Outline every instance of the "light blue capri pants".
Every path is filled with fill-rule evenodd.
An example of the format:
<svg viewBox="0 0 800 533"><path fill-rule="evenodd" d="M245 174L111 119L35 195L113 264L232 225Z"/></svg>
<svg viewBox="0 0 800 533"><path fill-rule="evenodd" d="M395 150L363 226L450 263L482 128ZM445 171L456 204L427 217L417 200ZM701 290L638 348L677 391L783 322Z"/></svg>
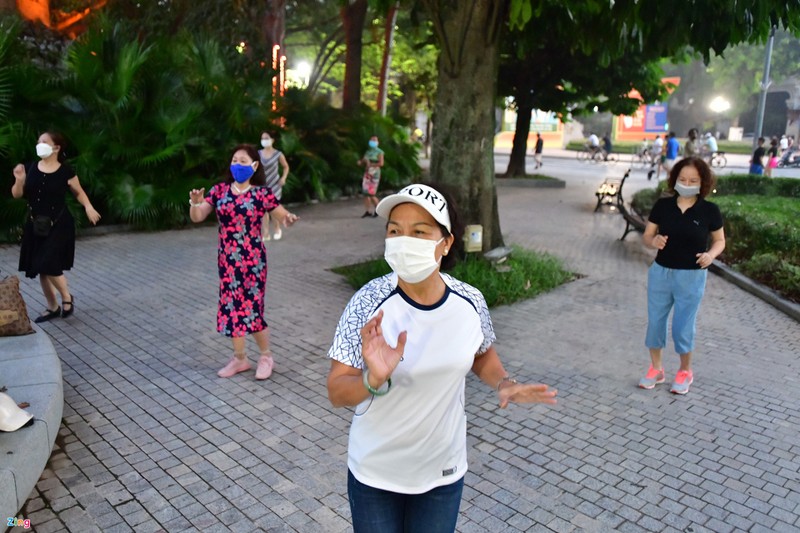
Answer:
<svg viewBox="0 0 800 533"><path fill-rule="evenodd" d="M674 306L672 321L672 333L675 349L678 354L685 354L693 351L696 328L696 319L705 288L707 276L707 269L682 270L666 268L654 262L648 272L648 324L645 343L648 348L665 348L667 339L667 324L670 311Z"/></svg>

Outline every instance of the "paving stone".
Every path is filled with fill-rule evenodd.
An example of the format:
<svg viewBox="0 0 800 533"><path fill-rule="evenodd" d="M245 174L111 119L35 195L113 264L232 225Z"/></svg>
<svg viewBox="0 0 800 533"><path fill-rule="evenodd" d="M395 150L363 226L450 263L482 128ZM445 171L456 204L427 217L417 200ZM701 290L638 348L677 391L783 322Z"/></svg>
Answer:
<svg viewBox="0 0 800 533"><path fill-rule="evenodd" d="M800 416L800 386L795 378L800 335L795 321L719 277L710 275L698 323L694 386L687 397L675 398L663 388L642 391L635 386L648 361L642 342L646 321L646 274L653 256L634 236L618 241L623 225L618 213L593 212L593 192L599 179L618 176L622 169L578 167L573 161L553 159L548 166L569 185L559 190L497 188L505 242L554 254L582 277L537 298L492 310L499 354L518 379L551 383L562 391L559 405L497 409L487 388L470 375L466 387L470 465L458 531L664 531L791 530L798 527L800 449L794 423ZM212 226L169 232L117 234L78 239L79 260L67 276L81 304L69 321L53 321L43 326L60 355L64 376L65 416L49 466L26 505L38 528L72 529L74 523L102 531L287 531L349 531L349 510L346 493L346 446L351 412L330 407L325 393L326 355L336 320L354 291L328 268L380 255L384 241L380 228L358 219L359 202L354 200L297 207L303 219L279 242L270 242L267 312L278 369L269 381L256 383L248 372L223 381L215 373L230 355L230 342L214 332L217 290L216 229ZM0 247L0 270L16 270L18 247ZM42 302L38 281L24 279L20 290L31 305ZM626 196L652 183L636 172L626 184ZM669 346L663 358L669 374L677 369L677 356Z"/></svg>

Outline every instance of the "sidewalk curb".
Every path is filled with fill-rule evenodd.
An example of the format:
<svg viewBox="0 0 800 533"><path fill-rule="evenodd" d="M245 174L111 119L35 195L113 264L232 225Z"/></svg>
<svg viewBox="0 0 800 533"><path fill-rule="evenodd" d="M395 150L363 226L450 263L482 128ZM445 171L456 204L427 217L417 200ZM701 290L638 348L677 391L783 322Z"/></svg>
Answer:
<svg viewBox="0 0 800 533"><path fill-rule="evenodd" d="M723 263L715 260L708 269L730 282L765 301L792 318L800 323L800 305L794 303L782 297L775 291L747 277L731 268Z"/></svg>
<svg viewBox="0 0 800 533"><path fill-rule="evenodd" d="M519 178L497 178L495 181L496 186L522 187L537 188L566 188L566 182L557 178L543 179Z"/></svg>

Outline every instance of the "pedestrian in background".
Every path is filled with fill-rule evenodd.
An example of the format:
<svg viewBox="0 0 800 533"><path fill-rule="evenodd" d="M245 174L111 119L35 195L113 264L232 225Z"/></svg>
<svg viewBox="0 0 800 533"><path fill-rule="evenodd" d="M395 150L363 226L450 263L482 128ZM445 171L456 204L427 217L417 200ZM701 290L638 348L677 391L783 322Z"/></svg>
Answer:
<svg viewBox="0 0 800 533"><path fill-rule="evenodd" d="M234 147L225 180L213 186L206 195L204 188L190 191L190 219L198 224L215 211L219 224L218 255L218 268L220 281L217 320L217 331L232 339L233 357L218 373L219 377L227 378L251 368L245 350L245 335L253 334L260 351L255 379L266 379L271 375L274 365L269 344L269 334L265 314L265 289L267 277L267 256L262 240L262 220L268 212L287 227L299 219L283 207L265 183L265 177L256 148L248 143Z"/></svg>
<svg viewBox="0 0 800 533"><path fill-rule="evenodd" d="M377 212L373 210L378 206L377 190L380 184L381 170L384 164L384 153L379 147L379 141L377 136L373 135L368 142L368 147L362 158L358 162L359 166L365 166L365 170L362 178L362 192L364 195L365 212L361 218L374 217L378 216Z"/></svg>
<svg viewBox="0 0 800 533"><path fill-rule="evenodd" d="M348 442L348 492L354 533L391 532L422 533L450 533L455 530L467 466L466 419L464 404L465 376L471 371L494 390L500 409L512 402L556 404L556 392L543 384L521 384L508 376L494 347L495 335L485 299L477 289L439 271L454 266L464 230L450 195L426 185L413 184L382 200L376 211L387 220L385 235L385 258L394 272L369 282L352 297L340 320L328 356L332 360L327 382L329 399L335 407L353 406L355 410Z"/></svg>
<svg viewBox="0 0 800 533"><path fill-rule="evenodd" d="M652 146L651 157L652 161L651 168L648 172L648 180L650 180L657 172L660 177L660 172L665 158L664 149L664 138L657 135Z"/></svg>
<svg viewBox="0 0 800 533"><path fill-rule="evenodd" d="M698 149L697 144L698 132L695 128L689 129L687 141L684 146L684 157L693 157L698 155Z"/></svg>
<svg viewBox="0 0 800 533"><path fill-rule="evenodd" d="M677 159L680 146L678 141L674 132L669 132L666 143L664 145L661 160L661 164L656 175L657 181L660 180L660 174L662 169L667 173L669 173L674 165Z"/></svg>
<svg viewBox="0 0 800 533"><path fill-rule="evenodd" d="M680 355L680 366L670 390L674 394L687 394L693 381L692 354L694 350L697 316L705 289L708 267L725 249L725 241L722 216L717 205L704 199L713 191L715 177L707 163L698 157L683 158L671 169L666 188L673 195L657 200L650 214L643 236L643 243L648 247L659 250L648 272L647 298L648 306L648 323L645 343L650 352L651 364L645 376L638 382L641 388L650 389L665 381L665 372L662 363L662 354L667 342L667 321L672 311L672 336L676 352Z"/></svg>
<svg viewBox="0 0 800 533"><path fill-rule="evenodd" d="M92 205L81 185L78 177L66 161L66 141L62 135L56 132L49 131L40 134L35 149L40 160L25 167L19 163L13 170L15 181L11 191L13 198L24 197L28 203L28 214L24 225L20 251L19 269L29 278L39 276L41 288L47 304L46 311L35 319L37 324L59 317L66 318L74 313L74 297L70 291L64 271L71 269L74 263L75 241L75 222L66 204L67 193L71 192L83 208L90 223L94 225L102 218ZM56 298L61 295L61 306Z"/></svg>
<svg viewBox="0 0 800 533"><path fill-rule="evenodd" d="M773 136L770 142L770 146L767 150L767 158L768 158L766 167L765 172L768 177L772 177L772 170L778 166L779 145L778 147L779 142L777 137Z"/></svg>
<svg viewBox="0 0 800 533"><path fill-rule="evenodd" d="M766 154L766 151L764 147L765 139L764 137L758 137L758 146L754 151L751 160L751 164L749 170L749 174L759 175L763 175L764 171L764 162L763 160Z"/></svg>
<svg viewBox="0 0 800 533"><path fill-rule="evenodd" d="M283 153L274 148L274 140L271 134L265 131L261 135L261 143L262 149L258 151L262 167L264 170L266 185L280 202L282 198L282 189L286 182L290 169L289 165ZM274 230L272 234L275 240L279 240L283 237L279 221L267 213L264 217L262 232L263 240L267 241L271 239L270 234L270 220L272 220L274 226ZM283 171L279 174L278 169L279 165Z"/></svg>
<svg viewBox="0 0 800 533"><path fill-rule="evenodd" d="M535 145L534 159L536 163L535 169L539 169L542 165L543 140L541 134L538 132L536 133L537 139Z"/></svg>
<svg viewBox="0 0 800 533"><path fill-rule="evenodd" d="M604 160L608 161L608 156L612 153L613 149L612 139L611 141L610 133L606 132L602 139L603 143L604 156Z"/></svg>

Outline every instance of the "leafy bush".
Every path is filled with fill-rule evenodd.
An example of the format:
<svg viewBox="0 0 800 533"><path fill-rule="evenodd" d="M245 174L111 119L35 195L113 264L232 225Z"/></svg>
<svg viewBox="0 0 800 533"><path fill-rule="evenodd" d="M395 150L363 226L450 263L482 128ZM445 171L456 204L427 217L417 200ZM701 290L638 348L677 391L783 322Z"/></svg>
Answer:
<svg viewBox="0 0 800 533"><path fill-rule="evenodd" d="M710 199L719 206L723 216L726 241L726 248L720 259L755 279L780 292L786 297L800 302L800 227L797 223L800 218L800 180L789 178L774 178L750 175L719 176L715 193ZM665 188L665 182L661 182L656 188L639 191L633 197L632 204L647 213Z"/></svg>
<svg viewBox="0 0 800 533"><path fill-rule="evenodd" d="M293 90L272 110L271 69L206 36L185 32L167 37L144 37L131 22L112 21L101 15L91 21L89 30L74 41L52 48L43 60L39 39L19 39L23 26L9 18L0 18L0 93L0 151L0 174L9 176L15 162L31 160L37 134L51 128L63 132L71 144L66 153L95 207L103 214L102 224L125 223L147 229L175 227L186 223L188 190L210 186L222 176L232 147L242 142L257 143L262 130L272 131L277 137L277 148L284 151L292 169L283 198L287 201L330 198L360 189L361 170L355 163L362 156L371 135L379 135L385 155L384 187L395 188L418 176L417 146L409 140L404 127L365 108L350 116L320 100L312 101L304 91ZM7 187L0 189L0 238L16 239L25 202L10 200Z"/></svg>
<svg viewBox="0 0 800 533"><path fill-rule="evenodd" d="M650 188L637 191L631 198L631 205L638 213L645 217L647 217L656 201L660 196L661 194L657 188L648 189Z"/></svg>
<svg viewBox="0 0 800 533"><path fill-rule="evenodd" d="M776 289L790 299L800 304L800 266L783 259L779 255L770 253L756 255L738 265L738 269L749 277Z"/></svg>
<svg viewBox="0 0 800 533"><path fill-rule="evenodd" d="M724 257L727 261L734 263L747 260L754 255L765 253L773 253L800 266L800 228L797 224L800 214L800 201L791 198L751 196L723 196L715 199L723 214L727 245Z"/></svg>
<svg viewBox="0 0 800 533"><path fill-rule="evenodd" d="M800 198L800 180L791 178L787 178L760 176L746 174L742 175L735 175L730 175L718 176L716 190L716 195L747 195L780 196L792 198Z"/></svg>
<svg viewBox="0 0 800 533"><path fill-rule="evenodd" d="M509 304L541 294L577 277L564 269L560 260L550 255L527 250L514 246L514 250L510 257L502 264L511 268L507 271L500 272L489 262L475 255L468 255L466 259L460 262L448 274L475 287L481 291L490 307ZM361 263L334 268L333 271L344 276L350 286L357 290L372 279L390 273L391 269L382 257Z"/></svg>

